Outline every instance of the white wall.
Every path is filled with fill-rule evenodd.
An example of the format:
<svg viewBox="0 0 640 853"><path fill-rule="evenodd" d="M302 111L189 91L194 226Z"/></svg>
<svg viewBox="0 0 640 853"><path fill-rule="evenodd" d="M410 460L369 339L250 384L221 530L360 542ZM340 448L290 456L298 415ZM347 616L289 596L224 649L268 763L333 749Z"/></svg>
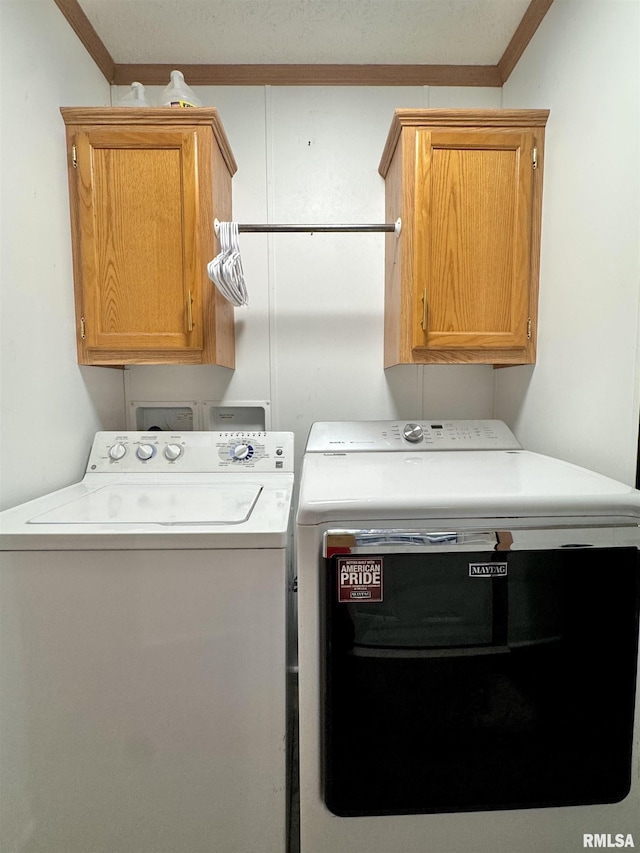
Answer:
<svg viewBox="0 0 640 853"><path fill-rule="evenodd" d="M394 108L420 106L498 107L551 107L545 175L538 365L497 371L485 366L382 367L383 235L241 235L241 243L251 306L237 311L237 370L204 367L79 368L76 363L64 137L59 105L100 105L110 102L109 87L51 0L2 0L2 16L2 387L2 507L71 482L80 475L91 436L97 428L125 428L124 392L129 400L270 400L273 428L295 430L299 457L311 422L318 419L408 417L486 417L495 414L514 426L526 446L568 458L629 481L633 478L638 411L638 3L634 0L556 0L504 90L433 88L198 88L203 102L219 109L239 166L234 182L234 218L241 222L376 222L384 218L384 183L376 170Z"/></svg>
<svg viewBox="0 0 640 853"><path fill-rule="evenodd" d="M52 0L1 0L0 5L1 148L0 171L2 189L0 235L1 332L0 341L1 507L6 507L51 490L77 479L83 468L91 436L98 429L123 419L122 371L79 368L75 361L73 292L66 171L66 149L59 105L108 104L109 88ZM0 753L2 777L0 811L3 852L24 850L32 828L28 772L28 744L19 663L22 650L16 644L15 610L10 606L11 590L3 587L0 650L2 665Z"/></svg>
<svg viewBox="0 0 640 853"><path fill-rule="evenodd" d="M544 187L538 356L537 366L497 371L497 415L511 423L525 446L561 457L633 484L635 477L639 405L640 241L640 4L634 0L556 0L503 91L503 107L551 109L547 130Z"/></svg>
<svg viewBox="0 0 640 853"><path fill-rule="evenodd" d="M491 417L493 409L494 370L488 366L402 367L383 370L384 234L241 234L240 241L250 302L248 308L237 309L237 371L213 367L132 367L125 371L128 401L189 400L270 400L272 428L295 431L297 456L301 456L310 424L315 420L372 418ZM498 107L502 96L498 89L359 88L287 87L281 88L195 88L204 105L217 106L239 167L233 182L234 219L241 223L380 223L384 221L384 182L377 171L394 108L435 106ZM148 87L150 102L158 103L160 89ZM114 91L114 102L125 89Z"/></svg>
<svg viewBox="0 0 640 853"><path fill-rule="evenodd" d="M107 105L111 96L108 85L52 0L2 0L0 7L2 97L0 103L2 157L0 164L2 188L0 263L1 305L1 410L1 509L72 482L82 473L91 438L97 429L120 426L124 412L122 370L77 367L75 351L74 312L64 125L58 108L63 105Z"/></svg>

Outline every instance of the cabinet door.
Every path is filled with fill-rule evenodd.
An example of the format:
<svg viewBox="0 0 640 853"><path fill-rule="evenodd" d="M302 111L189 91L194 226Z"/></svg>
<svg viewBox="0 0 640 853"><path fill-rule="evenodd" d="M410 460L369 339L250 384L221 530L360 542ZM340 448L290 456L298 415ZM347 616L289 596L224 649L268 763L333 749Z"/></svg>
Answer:
<svg viewBox="0 0 640 853"><path fill-rule="evenodd" d="M197 150L195 129L148 131L101 129L80 130L76 136L78 183L78 220L85 343L86 351L145 353L154 350L168 351L202 349L201 294L196 216L198 211Z"/></svg>
<svg viewBox="0 0 640 853"><path fill-rule="evenodd" d="M525 348L530 334L529 307L531 248L533 170L532 162L533 134L519 131L419 130L417 138L415 230L415 278L413 340L414 352L491 349L499 351Z"/></svg>

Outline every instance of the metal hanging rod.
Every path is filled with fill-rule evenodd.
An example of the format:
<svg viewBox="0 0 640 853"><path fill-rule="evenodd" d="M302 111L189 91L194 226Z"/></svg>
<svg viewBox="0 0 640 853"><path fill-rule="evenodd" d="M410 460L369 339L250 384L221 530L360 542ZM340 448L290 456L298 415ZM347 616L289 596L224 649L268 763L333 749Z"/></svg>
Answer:
<svg viewBox="0 0 640 853"><path fill-rule="evenodd" d="M323 232L394 232L398 237L401 230L401 218L394 223L376 224L355 224L317 225L307 224L303 225L297 224L238 224L238 233L246 233L251 232L264 233ZM216 218L214 225L216 236L219 232L219 222Z"/></svg>

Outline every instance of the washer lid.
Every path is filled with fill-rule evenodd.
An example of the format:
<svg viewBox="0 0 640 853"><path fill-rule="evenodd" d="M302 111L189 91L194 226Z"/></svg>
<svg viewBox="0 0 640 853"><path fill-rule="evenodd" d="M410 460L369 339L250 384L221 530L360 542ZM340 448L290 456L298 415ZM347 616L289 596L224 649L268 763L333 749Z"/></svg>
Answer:
<svg viewBox="0 0 640 853"><path fill-rule="evenodd" d="M178 484L139 484L117 483L103 486L29 520L28 524L152 524L169 525L192 524L240 524L248 520L262 490L262 485L253 483L216 485L202 483Z"/></svg>

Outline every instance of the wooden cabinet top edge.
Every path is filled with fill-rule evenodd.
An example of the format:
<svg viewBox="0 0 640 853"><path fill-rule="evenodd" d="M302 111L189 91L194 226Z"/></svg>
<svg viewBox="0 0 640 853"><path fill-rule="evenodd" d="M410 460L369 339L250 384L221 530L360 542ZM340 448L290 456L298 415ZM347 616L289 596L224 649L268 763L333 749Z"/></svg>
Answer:
<svg viewBox="0 0 640 853"><path fill-rule="evenodd" d="M477 128L518 127L522 128L545 127L551 110L541 110L524 109L520 110L502 109L425 109L397 109L394 114L378 169L380 174L385 178L399 138L404 127L453 128Z"/></svg>
<svg viewBox="0 0 640 853"><path fill-rule="evenodd" d="M185 109L149 107L145 108L117 107L61 107L60 109L65 125L104 126L124 127L181 128L191 126L208 126L212 129L231 175L237 171L237 165L217 108L189 108Z"/></svg>

